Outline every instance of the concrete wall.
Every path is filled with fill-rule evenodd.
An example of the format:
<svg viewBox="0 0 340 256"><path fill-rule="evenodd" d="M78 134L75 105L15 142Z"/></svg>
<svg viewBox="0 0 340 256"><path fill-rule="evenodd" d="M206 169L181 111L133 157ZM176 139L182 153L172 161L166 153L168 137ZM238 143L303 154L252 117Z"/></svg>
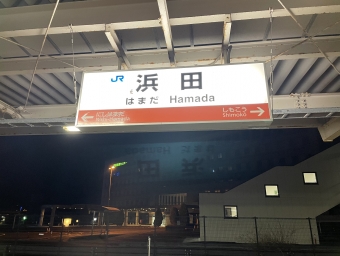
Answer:
<svg viewBox="0 0 340 256"><path fill-rule="evenodd" d="M340 143L327 150L293 167L276 167L223 194L215 193L204 193L200 194L200 216L206 216L206 239L210 241L225 241L240 242L240 237L254 233L254 219L247 220L243 219L256 217L263 218L302 218L293 225L292 220L284 219L273 221L259 219L258 221L263 221L262 225L258 224L263 229L267 229L268 233L282 232L283 236L294 237L292 243L306 244L311 243L311 237L307 218L314 218L340 203ZM236 205L238 209L238 215L239 219L224 219L224 205ZM318 185L304 184L302 172L317 172ZM265 197L265 184L276 184L279 188L279 197ZM314 240L318 241L316 223L314 219L311 222ZM201 227L201 239L204 239L203 234L202 224ZM215 232L216 229L224 231L222 232Z"/></svg>

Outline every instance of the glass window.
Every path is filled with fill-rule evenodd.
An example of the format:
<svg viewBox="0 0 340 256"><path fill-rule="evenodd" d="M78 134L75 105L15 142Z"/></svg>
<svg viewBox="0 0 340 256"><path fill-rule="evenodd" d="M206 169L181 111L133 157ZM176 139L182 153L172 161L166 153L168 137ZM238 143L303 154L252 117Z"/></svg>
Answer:
<svg viewBox="0 0 340 256"><path fill-rule="evenodd" d="M265 190L266 196L275 197L279 197L279 193L278 186L276 185L265 185Z"/></svg>
<svg viewBox="0 0 340 256"><path fill-rule="evenodd" d="M224 218L237 218L238 216L237 210L237 206L229 206L225 205L224 208Z"/></svg>
<svg viewBox="0 0 340 256"><path fill-rule="evenodd" d="M316 173L303 173L304 183L307 184L318 184Z"/></svg>

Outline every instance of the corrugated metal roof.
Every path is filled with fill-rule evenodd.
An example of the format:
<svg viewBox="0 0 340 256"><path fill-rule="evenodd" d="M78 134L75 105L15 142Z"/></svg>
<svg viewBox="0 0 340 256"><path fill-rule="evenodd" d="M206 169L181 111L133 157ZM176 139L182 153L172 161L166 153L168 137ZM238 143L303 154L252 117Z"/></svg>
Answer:
<svg viewBox="0 0 340 256"><path fill-rule="evenodd" d="M238 62L239 59L251 61L270 59L270 51L272 47L274 56L285 50L289 49L289 56L273 61L274 72L273 95L289 95L293 93L340 93L340 76L325 58L317 54L316 48L310 41L290 49L297 43L305 38L305 34L295 23L291 17L273 17L272 35L270 31L270 23L268 18L249 19L232 21L232 27L230 37L230 44L234 46L231 52L231 62ZM8 39L31 49L16 45L0 39L0 75L0 100L15 108L25 104L32 72L38 52L30 49L39 50L43 39L43 35L34 35L30 36L15 36ZM179 66L192 65L205 65L214 61L221 54L223 22L206 22L203 17L199 24L186 24L171 27L174 48ZM28 100L28 105L50 105L75 104L75 100L72 67L63 65L52 59L45 57L40 62L34 80ZM117 34L132 66L141 67L163 67L168 65L165 38L161 27L147 27L131 29L117 30ZM74 32L74 48L75 65L93 71L102 67L117 66L117 59L114 55L114 51L103 31ZM322 50L327 53L331 53L328 58L340 70L340 23L320 33L321 30L340 19L339 12L331 13L303 15L299 16L299 21L308 31L312 36L319 32L315 39ZM67 59L71 64L73 55L70 29L69 33L49 34L43 50L44 53L62 60ZM185 11L186 17L192 14L210 15L221 14L213 10L222 5L221 1L215 1L205 9L201 1L197 1L197 10L178 10L178 1L169 1L169 12L172 17L180 17ZM235 12L256 11L262 10L273 5L278 7L276 1L263 1L257 5L253 4L247 6L231 1L229 8ZM40 0L12 1L0 0L0 8L23 8L28 5L41 5L54 3L55 1ZM340 3L336 1L328 0L326 1L302 1L305 7L322 4L324 6ZM77 69L75 74L77 82L77 95L80 89L82 73ZM320 114L313 113L307 117L311 118L326 117L326 113ZM286 1L292 7L300 7L296 1ZM270 71L270 63L266 62L268 76ZM148 1L139 1L142 5L144 3L153 4ZM63 0L61 4L74 1ZM285 118L295 116L286 114ZM299 117L303 114L293 114ZM129 1L134 4L138 1Z"/></svg>

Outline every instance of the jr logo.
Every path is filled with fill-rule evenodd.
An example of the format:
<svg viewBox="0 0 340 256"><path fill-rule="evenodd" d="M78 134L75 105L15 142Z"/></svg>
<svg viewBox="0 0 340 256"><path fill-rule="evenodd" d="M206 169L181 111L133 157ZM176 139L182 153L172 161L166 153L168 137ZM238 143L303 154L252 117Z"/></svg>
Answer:
<svg viewBox="0 0 340 256"><path fill-rule="evenodd" d="M111 82L115 82L119 81L123 82L124 76L116 76L115 79L111 78Z"/></svg>

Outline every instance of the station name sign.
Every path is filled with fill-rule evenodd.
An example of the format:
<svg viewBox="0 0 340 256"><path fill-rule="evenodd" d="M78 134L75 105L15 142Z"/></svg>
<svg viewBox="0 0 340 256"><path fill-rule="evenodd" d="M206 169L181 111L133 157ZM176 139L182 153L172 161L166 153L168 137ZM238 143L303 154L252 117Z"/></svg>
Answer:
<svg viewBox="0 0 340 256"><path fill-rule="evenodd" d="M263 121L272 121L269 104L267 83L264 70L264 63L255 64L242 64L162 69L154 70L140 70L88 73L84 73L77 112L76 126L81 127L129 125L195 123Z"/></svg>

